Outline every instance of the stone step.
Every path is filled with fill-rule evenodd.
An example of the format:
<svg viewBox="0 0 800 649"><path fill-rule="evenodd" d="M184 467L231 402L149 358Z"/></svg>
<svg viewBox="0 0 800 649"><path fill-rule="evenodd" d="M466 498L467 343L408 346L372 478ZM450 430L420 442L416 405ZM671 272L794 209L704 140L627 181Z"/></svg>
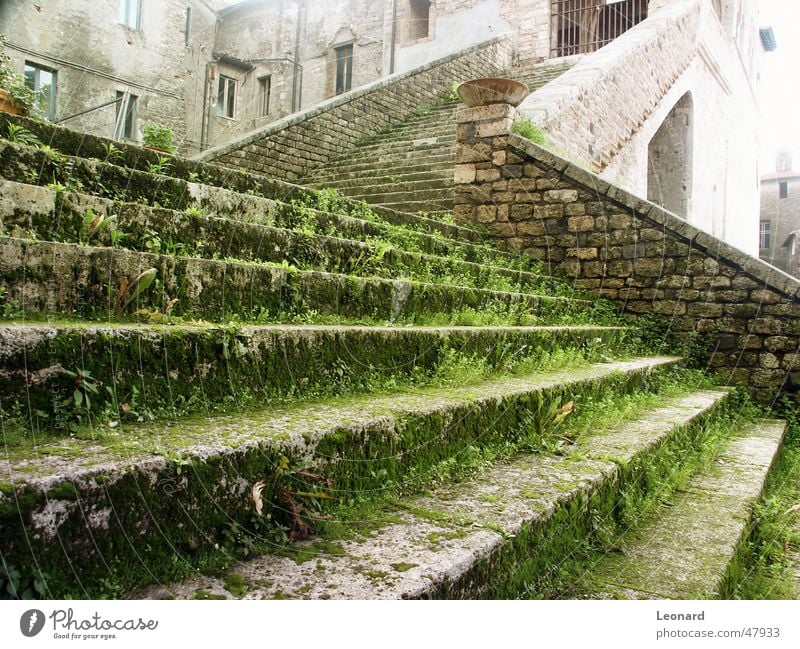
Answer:
<svg viewBox="0 0 800 649"><path fill-rule="evenodd" d="M403 246L416 247L416 238L406 233L389 233L387 238L365 242L313 233L318 222L304 224L306 228L300 232L256 223L208 216L199 212L156 209L136 203L123 203L72 192L56 192L50 189L0 180L0 229L14 236L53 241L90 244L103 247L112 246L140 252L154 252L182 256L276 263L288 262L302 270L313 270L390 278L408 278L420 281L436 281L437 277L460 277L468 285L476 287L498 286L498 278L506 278L505 288L537 287L552 280L533 274L492 265L496 256L487 250L481 257L479 264L457 258L468 254L455 247L447 251L449 256L436 256L402 250ZM102 217L116 216L113 226L90 236L86 224L86 214ZM268 206L274 209L268 219L278 221L282 212L278 206ZM234 216L243 217L241 212L233 212Z"/></svg>
<svg viewBox="0 0 800 649"><path fill-rule="evenodd" d="M455 162L455 157L454 153L441 156L439 162L432 162L429 156L424 162L409 160L391 164L380 165L373 161L371 165L368 160L361 163L344 163L319 170L309 177L310 182L315 186L323 185L326 179L334 180L344 178L360 178L371 177L378 172L382 175L401 175L405 173L452 173Z"/></svg>
<svg viewBox="0 0 800 649"><path fill-rule="evenodd" d="M453 168L447 171L438 173L412 174L406 174L397 176L391 175L372 175L368 178L348 179L343 180L327 181L324 186L334 188L343 192L347 190L361 190L367 193L376 193L393 190L398 191L415 191L448 187L452 188L454 184L453 179Z"/></svg>
<svg viewBox="0 0 800 649"><path fill-rule="evenodd" d="M395 154L402 155L425 155L438 149L455 149L456 140L454 124L451 134L445 135L428 134L424 131L410 134L408 138L383 138L371 144L363 144L358 147L358 156L362 158L370 156L380 160L388 158L393 158Z"/></svg>
<svg viewBox="0 0 800 649"><path fill-rule="evenodd" d="M405 204L411 202L430 202L447 203L452 209L453 193L452 185L413 191L399 190L393 191L393 187L389 184L389 191L381 191L379 185L365 186L359 191L353 188L342 190L352 194L356 192L361 199L369 203L386 204Z"/></svg>
<svg viewBox="0 0 800 649"><path fill-rule="evenodd" d="M453 204L452 200L432 201L411 201L387 202L375 203L383 206L411 213L419 212L429 214L436 211L449 211L453 209Z"/></svg>
<svg viewBox="0 0 800 649"><path fill-rule="evenodd" d="M439 256L453 256L469 261L496 260L498 265L508 264L518 268L521 264L519 256L487 245L475 245L485 236L468 230L469 236L462 236L462 229L433 219L401 214L393 210L378 210L397 215L397 227L371 215L365 219L230 191L217 187L190 184L186 189L185 211L224 218L251 224L299 230L308 233L309 228L321 233L335 233L342 237L357 240L377 238L412 247L424 253ZM29 213L31 217L60 209L68 199L86 194L10 181L0 181L2 185L0 196L0 214L11 223ZM131 205L126 201L93 196L86 208L98 212L111 203L115 205ZM421 231L410 229L412 227L425 228Z"/></svg>
<svg viewBox="0 0 800 649"><path fill-rule="evenodd" d="M566 457L546 454L525 455L497 465L476 478L435 488L427 495L405 498L381 512L383 521L365 521L363 534L326 544L336 552L314 552L313 541L301 546L313 559L302 563L286 557L267 555L237 564L225 576L196 576L179 583L149 588L136 593L137 597L193 598L198 590L231 599L235 596L224 588L232 576L245 586L246 598L353 599L462 598L514 597L507 577L522 565L545 572L588 540L598 520L614 517L618 496L625 487L644 479L650 457L669 448L678 456L690 453L693 437L725 406L727 391L704 391L668 400L663 406L642 414L638 420L580 439L574 453Z"/></svg>
<svg viewBox="0 0 800 649"><path fill-rule="evenodd" d="M137 202L180 210L195 207L205 210L260 211L265 208L260 198L281 202L300 200L312 204L319 199L315 190L225 168L175 157L168 158L169 168L161 170L169 175L139 170L136 165L155 164L146 158L151 151L144 149L125 158L133 166L121 166L94 159L65 156L53 151L15 143L0 139L0 178L22 183L45 185L58 189L67 189L127 202ZM392 209L378 209L379 216L389 224L406 226L466 241L481 241L485 236L473 229L399 212ZM343 199L337 202L337 212L342 215L359 214L362 207L358 202ZM136 151L139 147L125 147ZM30 120L21 120L27 126ZM0 124L5 120L0 115Z"/></svg>
<svg viewBox="0 0 800 649"><path fill-rule="evenodd" d="M365 318L380 320L414 322L423 317L479 309L519 312L551 322L590 308L592 303L529 293L483 289L450 284L431 284L400 279L362 278L344 274L297 270L287 264L281 265L175 256L55 242L41 242L0 236L0 279L5 287L4 304L28 317L64 316L106 321L109 317L130 317L135 312L168 320L169 316L217 321L287 318L322 314L352 319ZM156 276L146 291L125 291L125 283L134 284L137 277L153 268Z"/></svg>
<svg viewBox="0 0 800 649"><path fill-rule="evenodd" d="M618 552L605 554L592 567L579 590L581 596L597 599L671 599L686 600L711 599L729 596L727 578L741 543L745 543L752 524L753 506L760 496L772 464L780 449L787 426L785 421L763 420L745 428L713 462L709 468L693 478L683 492L673 497L658 519L629 533L622 538Z"/></svg>
<svg viewBox="0 0 800 649"><path fill-rule="evenodd" d="M455 121L449 118L448 120L437 123L423 123L412 125L399 125L379 135L364 141L361 146L368 146L380 142L397 142L401 141L406 142L424 138L428 138L433 137L437 138L442 137L446 138L453 137L455 133Z"/></svg>
<svg viewBox="0 0 800 649"><path fill-rule="evenodd" d="M128 587L186 572L187 563L225 540L225 534L254 519L253 487L259 479L276 479L289 488L292 477L301 481L312 472L330 480L332 495L345 503L353 494L361 495L424 470L470 446L479 447L518 438L537 416L545 420L551 410L568 399L595 398L606 389L629 394L678 361L672 358L651 358L604 364L566 371L492 380L479 384L376 397L355 397L225 416L193 418L172 423L121 427L117 432L85 440L75 437L16 453L6 452L0 462L0 517L4 531L0 545L5 562L30 573L33 564L52 577L48 584L55 598L66 592L96 593L106 579ZM602 468L600 479L616 476L616 463L587 459L560 469L561 458L542 474L556 484L578 482L579 467ZM538 498L525 500L532 513L540 511ZM483 529L478 534L483 540L503 538ZM519 493L518 474L511 493ZM405 576L420 579L418 570Z"/></svg>
<svg viewBox="0 0 800 649"><path fill-rule="evenodd" d="M233 399L239 407L291 395L298 397L319 394L334 384L339 390L391 379L401 382L431 376L451 353L482 359L488 366L497 368L523 355L533 359L544 350L569 350L577 357L620 352L626 331L616 327L420 327L256 325L154 325L110 323L93 325L75 323L0 325L0 392L7 411L17 398L33 411L49 413L54 421L53 401L63 402L73 396L79 371L87 372L98 391L89 395L90 403L75 413L75 420L112 411L119 414L119 404L127 403L135 413L172 412L181 404L203 399L203 410L218 408ZM6 431L10 430L9 419L4 418ZM47 431L37 431L40 441Z"/></svg>
<svg viewBox="0 0 800 649"><path fill-rule="evenodd" d="M311 184L315 186L337 187L358 186L374 176L374 170L365 169L360 171L347 171L327 176L318 181L311 179ZM384 176L400 182L429 181L437 181L452 182L453 176L453 165L440 169L427 169L420 171L413 171L406 173L402 169L398 174L388 173Z"/></svg>

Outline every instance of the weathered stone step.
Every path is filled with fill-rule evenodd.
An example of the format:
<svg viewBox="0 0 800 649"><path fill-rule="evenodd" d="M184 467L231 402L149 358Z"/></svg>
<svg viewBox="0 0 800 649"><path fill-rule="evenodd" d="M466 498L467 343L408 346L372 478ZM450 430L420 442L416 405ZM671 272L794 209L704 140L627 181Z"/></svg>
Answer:
<svg viewBox="0 0 800 649"><path fill-rule="evenodd" d="M631 532L621 539L619 552L605 554L595 563L580 589L583 596L591 598L637 599L671 599L688 600L718 598L728 595L728 572L736 558L737 548L747 537L752 521L752 508L761 493L774 459L780 449L787 425L784 421L764 420L746 428L737 438L731 441L709 468L693 478L683 492L674 497L658 519Z"/></svg>
<svg viewBox="0 0 800 649"><path fill-rule="evenodd" d="M374 177L374 170L366 169L360 171L347 171L337 174L333 173L319 180L310 179L310 184L316 186L325 186L330 187L357 186L366 180ZM384 176L400 182L427 181L439 180L452 183L453 175L453 165L441 169L427 169L420 171L411 171L407 173L403 169L396 173L388 173Z"/></svg>
<svg viewBox="0 0 800 649"><path fill-rule="evenodd" d="M326 544L337 551L314 553L314 542L304 544L313 559L305 562L269 555L237 564L227 576L194 576L182 582L138 591L137 597L163 597L192 598L200 590L233 599L233 595L225 589L226 578L237 576L236 583L244 584L247 598L348 599L463 598L509 597L507 576L523 564L543 572L586 542L598 520L614 517L617 498L624 488L641 480L644 487L659 476L652 472L645 478L649 459L665 449L673 450L677 458L690 451L694 435L725 405L727 391L703 391L667 401L663 406L643 414L639 420L581 439L574 453L565 457L541 454L524 456L492 468L475 479L435 488L430 495L408 498L380 514L391 522L365 521L363 536Z"/></svg>
<svg viewBox="0 0 800 649"><path fill-rule="evenodd" d="M430 138L437 138L441 137L448 138L453 136L455 132L455 122L451 119L437 123L424 123L413 125L400 125L371 139L365 141L361 146L367 146L381 142L408 142L419 139Z"/></svg>
<svg viewBox="0 0 800 649"><path fill-rule="evenodd" d="M530 316L558 319L589 307L590 303L529 293L490 290L447 284L436 284L297 270L288 266L174 256L63 243L30 241L11 237L0 237L0 278L5 288L4 303L29 317L62 315L93 320L106 320L110 314L127 315L138 309L162 318L170 315L224 322L233 319L241 321L298 316L316 313L355 319L362 318L414 321L427 315L457 313L465 309L517 310ZM155 279L148 290L134 292L135 279L151 269L155 270ZM130 283L133 287L126 293L124 282Z"/></svg>
<svg viewBox="0 0 800 649"><path fill-rule="evenodd" d="M135 412L172 412L176 404L204 400L203 409L216 408L233 398L239 405L287 396L315 395L335 384L341 389L392 378L400 382L432 375L451 353L482 359L490 367L500 367L521 355L534 358L544 350L571 350L579 357L620 351L626 330L610 327L402 327L263 325L259 326L223 325L49 324L29 324L0 326L0 393L7 411L15 399L22 400L32 411L51 412L55 396L60 403L74 394L78 371L87 372L98 391L89 395L91 403L77 414L101 413L127 402ZM46 427L36 432L40 439L46 432Z"/></svg>
<svg viewBox="0 0 800 649"><path fill-rule="evenodd" d="M371 186L366 185L359 191L353 188L342 190L353 195L357 195L363 200L369 203L386 204L400 204L424 202L431 202L448 203L452 208L453 194L453 186L430 188L425 190L393 191L390 184L389 191L381 191L379 185Z"/></svg>
<svg viewBox="0 0 800 649"><path fill-rule="evenodd" d="M438 211L449 212L453 207L453 202L451 198L450 200L432 201L408 201L375 203L374 204L411 213L419 212L429 214Z"/></svg>
<svg viewBox="0 0 800 649"><path fill-rule="evenodd" d="M212 215L245 223L306 231L311 227L315 232L336 234L342 237L357 240L378 238L417 249L424 253L439 256L452 256L468 261L496 261L497 265L520 266L520 256L473 242L482 235L469 231L472 237L461 237L459 229L428 218L406 219L411 225L434 224L441 229L430 228L435 235L410 229L407 225L394 226L379 220L369 220L233 192L221 188L191 184L187 189L186 212ZM0 197L0 215L7 219L22 219L26 210L32 215L45 214L54 209L59 210L68 196L77 196L81 193L1 180L2 186ZM94 203L86 206L96 212L113 200L100 197L91 197ZM114 204L130 205L126 201L114 200ZM442 230L456 238L441 237Z"/></svg>
<svg viewBox="0 0 800 649"><path fill-rule="evenodd" d="M407 232L382 240L380 247L373 241L365 242L274 227L257 223L207 216L196 211L181 212L131 203L123 203L70 192L56 192L50 189L0 180L0 230L15 236L40 240L90 244L102 247L110 246L141 252L157 252L182 256L279 263L288 262L301 269L391 278L408 278L420 281L435 281L437 277L459 277L473 287L497 286L500 277L509 280L505 288L537 287L552 279L491 265L495 255L487 251L478 264L457 259L461 251L457 248L447 251L453 256L436 256L404 251L402 245L416 245L416 238L407 239ZM94 218L115 216L113 226L90 233L86 214ZM276 222L284 212L300 212L300 209L282 211L278 206L269 206ZM244 214L233 212L244 219Z"/></svg>
<svg viewBox="0 0 800 649"><path fill-rule="evenodd" d="M422 132L411 136L407 139L382 139L371 144L364 144L358 147L358 157L363 158L369 156L373 156L377 159L381 160L398 156L417 155L426 155L439 149L455 149L456 140L454 123L451 134L447 135L429 135Z"/></svg>
<svg viewBox="0 0 800 649"><path fill-rule="evenodd" d="M448 172L452 174L455 162L454 152L439 156L434 160L433 156L426 156L425 161L415 160L404 160L393 163L381 164L373 160L371 165L369 159L359 163L342 163L338 165L324 168L308 177L313 185L318 186L324 183L325 179L358 178L371 177L378 172L382 175L401 175L405 173L417 173L434 172L441 173Z"/></svg>
<svg viewBox="0 0 800 649"><path fill-rule="evenodd" d="M452 189L453 184L453 168L447 172L441 173L413 174L394 176L390 174L384 175L373 175L367 178L327 181L324 186L334 188L343 192L347 190L360 190L366 193L378 193L386 191L418 191L430 189L437 189L448 186Z"/></svg>
<svg viewBox="0 0 800 649"><path fill-rule="evenodd" d="M264 204L259 197L284 202L296 199L314 202L318 195L315 190L211 165L170 157L168 169L161 169L170 176L90 159L64 156L45 150L0 139L0 177L20 183L31 183L76 191L127 202L157 203L162 207L180 210L193 207L211 210L238 210L263 210ZM485 235L471 229L389 209L376 209L381 218L390 224L412 227L467 241L481 241ZM340 215L360 214L361 204L343 198L336 207ZM144 164L139 157L133 161ZM153 152L142 149L147 155Z"/></svg>
<svg viewBox="0 0 800 649"><path fill-rule="evenodd" d="M553 406L584 395L587 401L612 388L624 393L638 389L657 373L675 365L676 359L655 357L516 378L503 378L474 385L378 397L361 397L219 417L195 419L162 425L128 426L94 440L71 439L36 446L34 452L5 453L0 461L0 517L4 529L0 546L5 562L31 573L34 564L52 577L49 586L55 597L75 590L75 581L90 595L107 579L128 587L142 583L142 578L163 581L186 570L188 559L210 549L239 524L247 525L254 515L252 488L258 480L279 474L282 458L331 480L333 494L341 501L421 471L469 446L482 446L518 438L535 417L546 419ZM569 466L562 471L544 472L553 478L574 475ZM601 463L609 478L616 473L615 463Z"/></svg>
<svg viewBox="0 0 800 649"><path fill-rule="evenodd" d="M454 163L455 157L455 147L443 146L425 151L403 150L381 154L363 154L357 150L348 157L348 164L342 165L355 170L362 168L371 163L376 172L382 173L387 169L425 163Z"/></svg>

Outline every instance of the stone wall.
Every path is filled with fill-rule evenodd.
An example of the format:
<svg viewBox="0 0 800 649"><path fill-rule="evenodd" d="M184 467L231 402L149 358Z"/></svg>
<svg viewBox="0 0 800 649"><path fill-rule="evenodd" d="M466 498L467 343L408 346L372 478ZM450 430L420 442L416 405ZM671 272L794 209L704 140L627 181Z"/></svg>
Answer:
<svg viewBox="0 0 800 649"><path fill-rule="evenodd" d="M333 99L274 123L235 142L212 149L200 155L198 159L215 162L234 168L240 168L289 180L299 179L320 165L345 153L359 141L411 116L422 107L434 104L451 89L453 83L495 74L509 66L511 57L511 43L506 37L500 37L403 74L395 75Z"/></svg>
<svg viewBox="0 0 800 649"><path fill-rule="evenodd" d="M747 385L762 402L775 399L782 387L792 391L800 386L800 282L760 260L750 256L655 205L605 181L598 176L514 134L508 134L517 112L511 106L502 104L460 111L457 116L458 143L456 165L455 220L481 224L511 249L529 254L545 263L545 271L568 278L578 286L614 302L624 313L636 315L655 314L668 320L670 333L680 340L699 344L709 367L730 382Z"/></svg>

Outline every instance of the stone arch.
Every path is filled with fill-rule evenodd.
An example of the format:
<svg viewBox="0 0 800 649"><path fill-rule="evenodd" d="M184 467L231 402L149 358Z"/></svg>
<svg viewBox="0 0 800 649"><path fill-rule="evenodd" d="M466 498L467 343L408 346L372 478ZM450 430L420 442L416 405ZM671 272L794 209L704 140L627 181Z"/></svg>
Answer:
<svg viewBox="0 0 800 649"><path fill-rule="evenodd" d="M693 172L693 125L694 119L693 100L691 92L686 92L674 106L648 144L648 167L647 198L683 218L689 218L691 210Z"/></svg>

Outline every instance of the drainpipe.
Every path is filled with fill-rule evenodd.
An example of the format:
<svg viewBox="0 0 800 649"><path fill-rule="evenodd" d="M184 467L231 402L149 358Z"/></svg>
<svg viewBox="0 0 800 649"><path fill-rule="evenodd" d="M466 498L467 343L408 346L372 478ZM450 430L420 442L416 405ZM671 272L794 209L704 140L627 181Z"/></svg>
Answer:
<svg viewBox="0 0 800 649"><path fill-rule="evenodd" d="M299 66L301 23L301 13L305 3L301 0L297 1L296 33L294 53L293 91L292 94L292 113L299 111L300 98L299 94L302 90L299 83Z"/></svg>
<svg viewBox="0 0 800 649"><path fill-rule="evenodd" d="M392 15L391 32L390 55L390 66L389 75L393 74L395 69L395 58L396 36L397 14L397 4L398 0L392 0Z"/></svg>

